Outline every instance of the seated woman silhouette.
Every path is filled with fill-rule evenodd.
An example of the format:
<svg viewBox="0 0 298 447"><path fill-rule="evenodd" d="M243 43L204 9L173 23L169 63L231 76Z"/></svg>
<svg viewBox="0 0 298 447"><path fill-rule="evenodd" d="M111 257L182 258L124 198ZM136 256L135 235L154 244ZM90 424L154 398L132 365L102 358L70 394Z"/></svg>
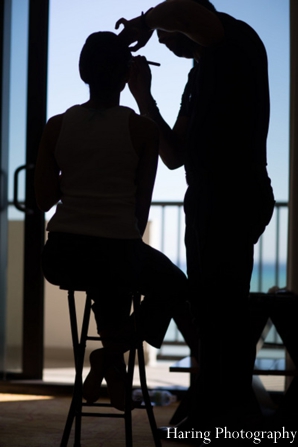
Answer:
<svg viewBox="0 0 298 447"><path fill-rule="evenodd" d="M120 94L128 81L131 70L132 58L128 49L115 34L108 32L97 32L88 37L80 55L79 68L81 78L89 86L90 98L85 104L71 106L65 113L52 117L47 123L41 140L36 167L35 186L38 206L46 212L57 203L56 211L47 226L48 236L42 255L42 266L45 277L50 283L57 285L68 283L85 286L93 301L92 307L95 315L98 331L103 340L103 348L94 350L90 356L91 370L84 383L83 395L88 402L94 402L99 398L101 381L105 377L112 404L119 409L124 409L125 379L126 370L122 353L131 346L131 292L136 290L145 296L141 306L141 316L142 338L159 349L176 306L186 298L186 277L166 256L144 243L142 238L147 222L157 167L159 134L156 125L150 120L119 104Z"/></svg>

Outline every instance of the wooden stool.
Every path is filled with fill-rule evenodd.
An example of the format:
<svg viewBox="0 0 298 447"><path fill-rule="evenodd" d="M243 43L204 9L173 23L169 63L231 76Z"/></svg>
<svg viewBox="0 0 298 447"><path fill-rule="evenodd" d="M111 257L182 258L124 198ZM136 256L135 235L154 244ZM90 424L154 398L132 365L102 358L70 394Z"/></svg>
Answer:
<svg viewBox="0 0 298 447"><path fill-rule="evenodd" d="M140 382L144 400L144 404L137 408L146 409L154 441L155 447L161 447L161 443L158 435L156 423L147 387L143 345L142 340L137 336L137 344L129 351L128 370L128 378L126 391L125 410L119 413L113 413L109 412L105 413L83 411L85 407L113 407L108 403L103 403L97 402L92 404L88 404L82 401L82 390L83 384L82 375L86 344L88 340L100 340L100 337L88 336L88 331L91 308L91 299L86 291L86 288L75 288L68 285L61 285L60 289L68 291L68 299L72 337L75 367L75 379L73 395L66 422L61 442L60 447L67 447L68 442L74 419L75 419L75 434L74 447L81 447L81 423L82 417L98 417L123 418L125 422L125 431L126 447L132 447L133 443L132 436L132 430L131 401L136 351L138 355L138 363ZM75 299L75 291L82 291L86 292L86 299L80 337L79 339ZM136 331L136 335L138 335L138 316L141 297L139 293L133 293L132 298Z"/></svg>

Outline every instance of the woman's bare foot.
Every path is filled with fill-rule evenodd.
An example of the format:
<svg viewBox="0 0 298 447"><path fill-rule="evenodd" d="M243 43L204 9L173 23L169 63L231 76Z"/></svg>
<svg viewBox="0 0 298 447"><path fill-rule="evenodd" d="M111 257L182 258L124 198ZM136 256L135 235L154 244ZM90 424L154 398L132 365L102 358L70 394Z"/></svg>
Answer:
<svg viewBox="0 0 298 447"><path fill-rule="evenodd" d="M100 395L100 387L104 376L105 362L105 349L98 349L91 352L89 359L91 368L89 373L86 378L83 385L83 398L89 403L94 403L99 399Z"/></svg>
<svg viewBox="0 0 298 447"><path fill-rule="evenodd" d="M125 407L125 402L127 382L127 377L126 366L122 352L113 352L106 349L106 360L105 364L104 377L107 383L108 391L112 405L119 410L124 411Z"/></svg>
<svg viewBox="0 0 298 447"><path fill-rule="evenodd" d="M127 377L126 366L122 352L111 351L105 348L93 350L90 355L90 371L85 380L83 386L83 398L89 403L94 403L100 398L100 389L103 378L105 378L112 406L124 412L125 406L125 401L127 381Z"/></svg>

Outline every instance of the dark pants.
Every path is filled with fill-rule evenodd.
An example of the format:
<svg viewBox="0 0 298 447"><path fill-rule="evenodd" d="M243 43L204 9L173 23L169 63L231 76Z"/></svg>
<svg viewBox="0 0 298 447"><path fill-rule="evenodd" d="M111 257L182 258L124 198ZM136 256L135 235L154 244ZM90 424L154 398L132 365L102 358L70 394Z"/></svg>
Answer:
<svg viewBox="0 0 298 447"><path fill-rule="evenodd" d="M227 204L221 205L205 197L199 197L190 187L185 198L186 228L185 240L187 255L187 267L190 289L190 302L198 327L200 343L199 355L200 373L196 383L192 408L193 415L203 415L206 419L238 409L250 406L252 395L252 372L255 354L255 347L252 341L248 303L248 298L253 262L253 244L248 227L244 209L233 208Z"/></svg>
<svg viewBox="0 0 298 447"><path fill-rule="evenodd" d="M145 296L141 306L142 331L144 340L156 347L160 347L171 319L178 312L179 306L184 307L187 296L187 281L183 272L177 267L164 255L146 244L140 239L125 240L101 238L64 233L55 233L50 233L42 254L42 266L45 277L49 282L58 285L71 283L83 288L88 284L88 291L94 302L93 308L99 331L106 329L118 329L126 322L130 312L131 304L131 292L137 291Z"/></svg>

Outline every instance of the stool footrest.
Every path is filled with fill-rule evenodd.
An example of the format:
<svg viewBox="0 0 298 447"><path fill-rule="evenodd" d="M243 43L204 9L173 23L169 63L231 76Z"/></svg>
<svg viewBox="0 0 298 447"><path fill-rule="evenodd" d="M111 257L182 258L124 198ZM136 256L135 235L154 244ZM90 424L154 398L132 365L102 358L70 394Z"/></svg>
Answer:
<svg viewBox="0 0 298 447"><path fill-rule="evenodd" d="M74 355L76 375L75 379L73 396L63 434L60 447L67 447L67 446L74 420L75 422L74 447L81 447L80 441L81 437L81 423L83 417L88 417L124 419L125 423L125 435L126 447L132 447L132 426L131 407L129 403L131 398L136 352L138 353L138 363L140 382L144 397L145 405L141 405L136 408L146 409L155 447L161 447L161 443L158 435L157 428L152 406L149 398L146 380L143 345L140 341L130 350L129 354L128 369L127 373L128 381L125 391L128 398L124 411L116 410L113 412L95 411L98 407L107 408L114 408L111 403L102 402L95 402L90 404L86 402L82 402L82 386L83 380L82 375L85 353L86 341L100 341L101 337L88 335L89 322L91 311L91 299L86 292L85 308L83 312L83 318L81 326L81 333L79 338L76 309L75 296L76 289L68 287L68 299ZM138 334L138 313L141 299L140 294L134 293L132 297L135 320L136 332L136 337ZM85 407L93 408L93 411L84 411Z"/></svg>
<svg viewBox="0 0 298 447"><path fill-rule="evenodd" d="M82 403L82 407L111 407L109 408L113 407L111 403L96 403L98 402L92 403L84 403L86 402Z"/></svg>
<svg viewBox="0 0 298 447"><path fill-rule="evenodd" d="M83 416L88 417L101 417L118 418L125 418L125 413L104 413L86 412L82 412L81 414L82 418Z"/></svg>

